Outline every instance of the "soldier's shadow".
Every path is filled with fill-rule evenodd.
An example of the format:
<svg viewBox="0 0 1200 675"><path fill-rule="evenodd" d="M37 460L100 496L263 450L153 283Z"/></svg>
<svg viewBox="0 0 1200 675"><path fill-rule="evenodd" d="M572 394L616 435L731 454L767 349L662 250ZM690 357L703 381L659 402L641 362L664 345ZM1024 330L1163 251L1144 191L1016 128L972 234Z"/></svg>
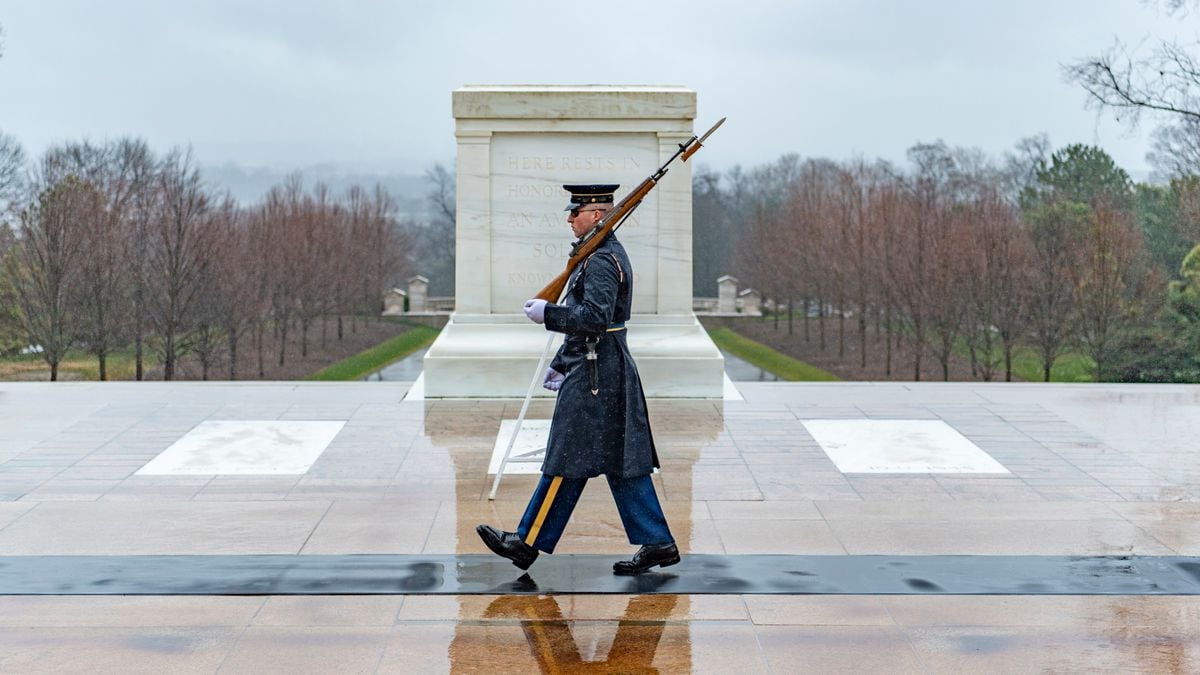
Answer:
<svg viewBox="0 0 1200 675"><path fill-rule="evenodd" d="M589 616L564 618L557 596L510 595L498 597L489 604L483 615L488 618L509 618L519 620L530 650L542 672L657 673L659 668L653 665L657 657L661 668L671 672L690 671L690 645L684 634L666 644L676 646L679 653L659 653L667 627L686 629L686 624L673 625L669 620L679 601L679 595L639 595L629 597L607 652L602 655L595 653L595 640L585 642L583 650L575 634L586 626L586 632L594 637L597 621L603 623L604 618Z"/></svg>

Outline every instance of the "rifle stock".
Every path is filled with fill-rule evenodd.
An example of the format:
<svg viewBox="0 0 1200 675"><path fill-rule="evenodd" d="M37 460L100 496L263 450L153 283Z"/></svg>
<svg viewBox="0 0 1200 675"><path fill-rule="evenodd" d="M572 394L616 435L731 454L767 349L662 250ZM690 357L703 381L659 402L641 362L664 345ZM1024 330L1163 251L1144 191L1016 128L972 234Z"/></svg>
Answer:
<svg viewBox="0 0 1200 675"><path fill-rule="evenodd" d="M538 299L542 299L552 303L557 303L561 297L567 282L575 266L569 264L566 270L557 276L534 297Z"/></svg>
<svg viewBox="0 0 1200 675"><path fill-rule="evenodd" d="M726 119L722 118L701 137L693 136L687 141L679 145L679 149L653 174L645 179L633 190L617 203L614 207L597 226L593 232L576 241L568 258L565 270L548 284L534 297L555 303L560 300L570 277L576 266L596 249L610 233L619 227L623 222L640 204L666 173L670 164L677 158L681 157L684 162L701 148L703 143Z"/></svg>

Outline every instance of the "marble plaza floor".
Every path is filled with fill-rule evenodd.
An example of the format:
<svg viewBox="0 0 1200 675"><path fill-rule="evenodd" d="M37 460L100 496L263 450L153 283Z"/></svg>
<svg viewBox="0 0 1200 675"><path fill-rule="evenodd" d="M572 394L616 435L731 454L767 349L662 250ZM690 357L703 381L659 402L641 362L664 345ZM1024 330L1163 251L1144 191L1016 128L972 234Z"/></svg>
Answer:
<svg viewBox="0 0 1200 675"><path fill-rule="evenodd" d="M579 572L552 594L538 593L536 579L631 553L607 489L600 481L587 489L557 554L531 567L532 587L510 566L513 593L339 592L295 595L0 595L0 672L731 672L1200 672L1200 596L1133 584L1127 594L1052 594L1051 582L1022 594L958 594L915 584L912 591L762 593L734 584L691 594L621 593ZM967 556L1024 571L1037 559L1144 563L1200 557L1200 388L1192 386L738 383L744 401L651 401L652 422L664 469L654 478L680 548L698 561L846 561L847 569L875 556L909 556L943 565ZM218 383L0 384L0 589L23 563L40 564L52 582L59 562L178 556L238 566L259 556L380 556L405 560L474 561L487 553L472 530L481 521L513 529L537 477L505 476L496 501L488 501L488 464L502 420L516 418L520 401L405 401L406 383ZM853 450L875 444L907 451L857 464ZM271 444L297 448L282 463L264 453ZM711 575L710 566L684 564L679 574ZM549 402L535 402L530 417L548 418ZM867 432L880 429L900 435L882 444ZM315 450L303 444L323 434L330 440ZM1067 574L1095 575L1094 567L1078 565Z"/></svg>

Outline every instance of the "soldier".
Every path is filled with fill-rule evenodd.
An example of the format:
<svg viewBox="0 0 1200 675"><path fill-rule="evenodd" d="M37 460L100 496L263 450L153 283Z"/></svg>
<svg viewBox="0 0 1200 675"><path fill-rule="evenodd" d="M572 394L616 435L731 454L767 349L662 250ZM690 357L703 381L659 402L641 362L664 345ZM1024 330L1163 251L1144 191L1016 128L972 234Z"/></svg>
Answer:
<svg viewBox="0 0 1200 675"><path fill-rule="evenodd" d="M649 425L645 398L636 366L626 344L625 322L631 316L632 268L622 244L611 234L578 266L568 283L566 297L562 305L535 299L525 302L524 311L528 319L567 336L544 376L543 387L558 393L540 480L516 532L504 532L483 523L476 528L484 543L495 553L510 560L520 569L529 569L541 551L552 554L588 479L604 473L607 479L630 543L642 546L630 559L614 563L614 574L631 575L678 563L681 559L649 476L659 463ZM571 194L568 221L575 237L582 237L597 229L606 214L613 208L613 195L619 185L563 185Z"/></svg>

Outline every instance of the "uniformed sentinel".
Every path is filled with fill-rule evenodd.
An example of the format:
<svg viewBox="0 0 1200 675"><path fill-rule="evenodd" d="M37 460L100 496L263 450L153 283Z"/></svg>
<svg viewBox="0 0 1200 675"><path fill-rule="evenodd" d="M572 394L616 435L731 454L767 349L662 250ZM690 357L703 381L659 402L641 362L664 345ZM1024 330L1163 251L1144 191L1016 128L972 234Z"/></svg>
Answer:
<svg viewBox="0 0 1200 675"><path fill-rule="evenodd" d="M543 387L558 392L540 481L515 532L504 532L483 523L476 530L490 550L512 561L519 569L528 569L542 551L552 553L589 478L605 474L630 543L642 546L631 559L614 563L614 573L629 575L677 563L681 559L649 476L659 463L648 420L647 407L637 368L626 344L625 322L631 315L632 269L625 248L611 233L575 270L569 281L563 305L536 299L525 302L524 311L528 319L567 336L544 376ZM619 185L564 185L571 194L567 220L575 236L581 238L594 231L613 206L613 196Z"/></svg>

